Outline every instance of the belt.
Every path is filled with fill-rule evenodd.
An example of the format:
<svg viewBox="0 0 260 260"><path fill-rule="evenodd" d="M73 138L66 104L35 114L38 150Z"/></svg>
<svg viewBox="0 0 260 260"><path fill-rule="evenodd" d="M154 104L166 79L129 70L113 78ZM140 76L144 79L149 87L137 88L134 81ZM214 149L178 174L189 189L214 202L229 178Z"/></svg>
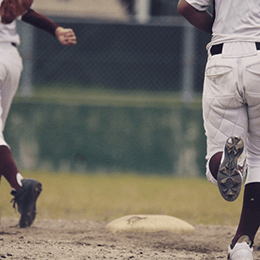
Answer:
<svg viewBox="0 0 260 260"><path fill-rule="evenodd" d="M220 54L222 53L223 45L223 43L217 45L213 45L210 50L211 55L215 55ZM256 45L256 49L259 50L260 50L260 42L256 42L255 45Z"/></svg>
<svg viewBox="0 0 260 260"><path fill-rule="evenodd" d="M17 47L17 44L13 42L11 42L11 45L15 47Z"/></svg>

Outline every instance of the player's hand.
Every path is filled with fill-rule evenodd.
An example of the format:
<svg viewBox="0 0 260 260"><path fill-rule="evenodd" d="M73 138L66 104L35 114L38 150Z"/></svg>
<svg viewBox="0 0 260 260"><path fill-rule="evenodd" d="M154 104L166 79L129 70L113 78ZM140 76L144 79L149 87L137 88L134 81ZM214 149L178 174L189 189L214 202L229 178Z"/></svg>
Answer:
<svg viewBox="0 0 260 260"><path fill-rule="evenodd" d="M57 39L58 39L61 44L66 45L76 45L76 38L75 34L73 30L69 28L57 27L55 31L55 35Z"/></svg>

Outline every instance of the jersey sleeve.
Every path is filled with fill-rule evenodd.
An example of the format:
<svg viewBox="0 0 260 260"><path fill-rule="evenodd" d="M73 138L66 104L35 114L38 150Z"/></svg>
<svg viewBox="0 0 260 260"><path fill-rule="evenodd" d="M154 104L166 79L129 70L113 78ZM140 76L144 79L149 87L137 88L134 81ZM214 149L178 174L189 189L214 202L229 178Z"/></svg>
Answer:
<svg viewBox="0 0 260 260"><path fill-rule="evenodd" d="M199 11L206 11L209 7L212 4L213 0L184 0L192 6Z"/></svg>
<svg viewBox="0 0 260 260"><path fill-rule="evenodd" d="M26 22L36 27L46 31L51 34L55 37L55 30L59 27L58 24L57 24L50 19L43 15L37 12L32 9L29 9L27 13L25 13L22 17L22 21Z"/></svg>

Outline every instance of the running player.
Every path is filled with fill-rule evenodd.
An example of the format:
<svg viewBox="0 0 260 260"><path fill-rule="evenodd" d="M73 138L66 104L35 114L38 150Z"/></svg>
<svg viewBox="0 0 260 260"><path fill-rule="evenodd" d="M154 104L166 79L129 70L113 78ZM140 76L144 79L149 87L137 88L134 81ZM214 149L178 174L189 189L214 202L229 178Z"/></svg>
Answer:
<svg viewBox="0 0 260 260"><path fill-rule="evenodd" d="M20 38L16 31L16 21L14 21L9 24L4 24L0 23L0 130L0 177L3 175L9 183L12 189L11 193L14 197L13 202L14 207L17 203L19 213L22 214L18 225L22 228L29 227L34 221L36 214L36 201L42 189L41 183L36 180L23 178L14 161L12 155L10 148L4 138L3 132L13 98L18 88L20 78L22 70L22 61L17 48L20 43ZM61 27L46 17L36 12L32 9L29 9L21 18L21 20L43 30L47 31L59 40L62 45L76 45L76 37L72 29L69 29Z"/></svg>
<svg viewBox="0 0 260 260"><path fill-rule="evenodd" d="M193 26L212 35L212 39L207 46L208 58L206 66L203 93L203 113L204 125L207 138L207 176L210 181L218 185L221 194L226 201L233 201L238 197L245 173L246 160L248 166L244 194L244 198L239 225L229 247L228 260L253 260L253 243L260 224L260 96L260 4L260 0L180 0L178 4L178 10ZM207 11L212 3L215 10L213 16Z"/></svg>

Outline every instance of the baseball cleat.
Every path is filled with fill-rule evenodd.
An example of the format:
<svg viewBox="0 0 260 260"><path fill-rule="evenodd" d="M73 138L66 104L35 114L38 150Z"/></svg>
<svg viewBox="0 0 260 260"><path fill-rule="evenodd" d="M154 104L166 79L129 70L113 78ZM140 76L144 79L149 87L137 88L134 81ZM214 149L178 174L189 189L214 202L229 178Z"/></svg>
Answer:
<svg viewBox="0 0 260 260"><path fill-rule="evenodd" d="M232 249L230 245L229 247L228 250L228 260L254 260L253 257L253 248L249 246L246 242L241 242L243 243L236 243L234 247Z"/></svg>
<svg viewBox="0 0 260 260"><path fill-rule="evenodd" d="M233 136L228 138L225 145L224 154L224 159L219 168L217 179L218 187L221 194L223 198L227 201L232 201L236 200L240 192L242 184L243 179L242 178L242 174L239 169L238 163L238 159L242 153L244 149L244 143L241 137Z"/></svg>
<svg viewBox="0 0 260 260"><path fill-rule="evenodd" d="M42 190L42 186L41 183L36 180L32 179L23 179L22 182L22 186L20 190L18 191L14 190L10 193L15 197L10 201L13 202L13 207L15 207L16 203L18 207L18 211L21 215L21 217L19 223L19 227L24 228L31 226L36 216L36 201Z"/></svg>

